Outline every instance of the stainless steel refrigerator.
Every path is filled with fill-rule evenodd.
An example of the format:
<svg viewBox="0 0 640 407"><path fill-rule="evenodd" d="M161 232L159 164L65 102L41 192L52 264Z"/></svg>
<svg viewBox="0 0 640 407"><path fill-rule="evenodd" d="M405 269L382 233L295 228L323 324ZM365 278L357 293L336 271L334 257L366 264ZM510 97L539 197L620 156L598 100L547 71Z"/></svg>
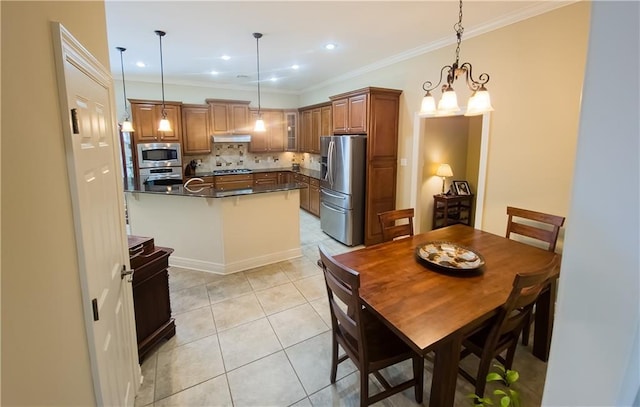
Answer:
<svg viewBox="0 0 640 407"><path fill-rule="evenodd" d="M343 136L321 136L321 167L320 214L321 228L327 234L346 245L351 246L362 244L364 240L364 209L366 170L366 135L345 135Z"/></svg>

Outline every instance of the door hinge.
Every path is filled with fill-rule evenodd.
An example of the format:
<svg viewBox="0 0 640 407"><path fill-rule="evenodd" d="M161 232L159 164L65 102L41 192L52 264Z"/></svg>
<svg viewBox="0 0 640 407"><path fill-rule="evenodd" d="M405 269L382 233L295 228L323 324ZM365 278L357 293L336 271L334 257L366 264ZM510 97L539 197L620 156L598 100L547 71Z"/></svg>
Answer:
<svg viewBox="0 0 640 407"><path fill-rule="evenodd" d="M99 320L98 307L97 298L93 298L92 301L93 317L94 321L98 321Z"/></svg>

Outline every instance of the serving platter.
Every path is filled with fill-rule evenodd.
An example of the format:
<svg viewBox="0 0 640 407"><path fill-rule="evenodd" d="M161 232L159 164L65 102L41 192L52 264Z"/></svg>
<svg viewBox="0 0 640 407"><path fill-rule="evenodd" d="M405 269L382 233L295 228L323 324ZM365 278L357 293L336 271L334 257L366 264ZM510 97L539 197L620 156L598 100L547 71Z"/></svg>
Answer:
<svg viewBox="0 0 640 407"><path fill-rule="evenodd" d="M470 272L479 270L485 263L484 259L481 254L470 248L446 241L431 241L416 247L416 257L424 264L430 267L440 270L458 272Z"/></svg>

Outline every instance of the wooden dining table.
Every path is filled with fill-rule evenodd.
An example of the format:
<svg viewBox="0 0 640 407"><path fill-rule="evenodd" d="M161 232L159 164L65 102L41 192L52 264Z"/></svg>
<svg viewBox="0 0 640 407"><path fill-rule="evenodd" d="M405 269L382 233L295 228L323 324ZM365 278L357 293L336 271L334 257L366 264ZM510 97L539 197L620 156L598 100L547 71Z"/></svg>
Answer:
<svg viewBox="0 0 640 407"><path fill-rule="evenodd" d="M453 406L455 393L462 340L464 335L492 317L508 298L516 274L531 272L544 266L552 260L554 253L464 225L455 225L337 255L334 259L360 273L360 295L366 306L413 349L423 355L434 351L434 364L429 406ZM469 248L483 257L485 264L479 270L443 271L429 266L416 256L416 247L434 241L445 241ZM553 320L555 291L558 270L549 281L550 289L538 298L534 334L533 353L542 360L547 361Z"/></svg>

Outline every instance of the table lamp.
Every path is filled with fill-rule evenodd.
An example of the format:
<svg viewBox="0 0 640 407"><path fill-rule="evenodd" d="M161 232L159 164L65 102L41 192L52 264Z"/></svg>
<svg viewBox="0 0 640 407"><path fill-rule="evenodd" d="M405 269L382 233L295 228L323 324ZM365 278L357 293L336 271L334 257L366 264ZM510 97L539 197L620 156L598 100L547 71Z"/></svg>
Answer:
<svg viewBox="0 0 640 407"><path fill-rule="evenodd" d="M440 164L436 172L436 176L438 176L442 177L443 182L442 187L442 193L444 196L445 192L445 185L446 177L450 177L454 175L453 174L451 167L447 164Z"/></svg>

